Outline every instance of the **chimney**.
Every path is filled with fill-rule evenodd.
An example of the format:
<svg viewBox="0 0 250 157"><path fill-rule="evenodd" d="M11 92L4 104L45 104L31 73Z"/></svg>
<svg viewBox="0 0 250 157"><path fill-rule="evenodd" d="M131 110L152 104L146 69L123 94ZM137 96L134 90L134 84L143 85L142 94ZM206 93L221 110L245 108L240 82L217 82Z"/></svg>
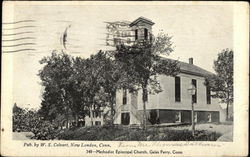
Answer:
<svg viewBox="0 0 250 157"><path fill-rule="evenodd" d="M189 58L189 64L193 64L193 58Z"/></svg>

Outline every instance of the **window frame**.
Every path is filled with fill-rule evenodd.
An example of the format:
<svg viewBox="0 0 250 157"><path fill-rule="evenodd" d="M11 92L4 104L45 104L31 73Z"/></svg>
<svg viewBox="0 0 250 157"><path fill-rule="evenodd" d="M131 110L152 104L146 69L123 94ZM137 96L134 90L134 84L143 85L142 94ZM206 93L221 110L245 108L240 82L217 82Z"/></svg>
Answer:
<svg viewBox="0 0 250 157"><path fill-rule="evenodd" d="M207 104L209 104L210 106L211 102L211 90L210 86L207 85L206 88L206 98Z"/></svg>
<svg viewBox="0 0 250 157"><path fill-rule="evenodd" d="M146 28L144 28L144 39L147 40L148 40L148 29Z"/></svg>
<svg viewBox="0 0 250 157"><path fill-rule="evenodd" d="M181 78L178 76L176 76L175 79L175 102L181 102Z"/></svg>
<svg viewBox="0 0 250 157"><path fill-rule="evenodd" d="M207 122L212 122L212 113L210 112L208 113L207 114Z"/></svg>
<svg viewBox="0 0 250 157"><path fill-rule="evenodd" d="M138 29L135 29L135 40L138 40Z"/></svg>
<svg viewBox="0 0 250 157"><path fill-rule="evenodd" d="M122 101L122 105L127 105L127 95L128 97L127 93L127 89L124 89L123 87L123 92Z"/></svg>
<svg viewBox="0 0 250 157"><path fill-rule="evenodd" d="M175 114L175 123L181 123L182 117L182 112L180 111L176 111ZM177 116L179 119L177 121Z"/></svg>

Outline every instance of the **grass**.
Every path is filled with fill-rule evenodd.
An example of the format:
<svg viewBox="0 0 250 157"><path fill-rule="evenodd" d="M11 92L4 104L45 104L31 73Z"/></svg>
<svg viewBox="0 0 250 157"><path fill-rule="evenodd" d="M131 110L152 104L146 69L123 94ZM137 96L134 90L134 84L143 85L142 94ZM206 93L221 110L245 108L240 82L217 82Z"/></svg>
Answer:
<svg viewBox="0 0 250 157"><path fill-rule="evenodd" d="M58 135L57 138L60 140L74 140L105 141L215 141L222 135L219 133L210 131L202 130L198 130L195 132L195 136L192 136L192 135L191 131L187 129L179 130L174 130L166 128L167 129L161 129L152 127L146 131L142 130L138 128L129 128L117 127L113 128L106 126L94 126L90 127L85 127L73 129L66 130Z"/></svg>

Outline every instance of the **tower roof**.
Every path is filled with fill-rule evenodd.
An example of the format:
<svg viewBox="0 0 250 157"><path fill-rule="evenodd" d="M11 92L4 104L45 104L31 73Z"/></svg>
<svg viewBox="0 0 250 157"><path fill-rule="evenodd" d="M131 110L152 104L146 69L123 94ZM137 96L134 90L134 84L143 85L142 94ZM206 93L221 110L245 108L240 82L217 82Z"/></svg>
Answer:
<svg viewBox="0 0 250 157"><path fill-rule="evenodd" d="M139 22L141 21L150 25L154 25L155 23L151 21L151 20L141 16L141 17L138 18L131 23L130 22L130 27L134 26L135 25Z"/></svg>

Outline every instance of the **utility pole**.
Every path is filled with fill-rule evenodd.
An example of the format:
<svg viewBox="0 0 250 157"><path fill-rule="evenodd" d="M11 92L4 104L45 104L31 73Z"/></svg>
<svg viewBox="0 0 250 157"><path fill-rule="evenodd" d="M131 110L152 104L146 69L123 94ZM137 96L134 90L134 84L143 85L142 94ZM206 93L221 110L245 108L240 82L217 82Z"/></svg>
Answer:
<svg viewBox="0 0 250 157"><path fill-rule="evenodd" d="M191 105L192 111L191 112L192 116L191 114L192 122L192 134L194 137L195 128L194 115L194 103L191 95Z"/></svg>
<svg viewBox="0 0 250 157"><path fill-rule="evenodd" d="M194 137L195 130L194 115L194 104L192 96L195 95L196 91L196 87L191 83L190 87L188 89L189 94L190 92L191 98L191 119L192 127L191 125L192 129L192 134Z"/></svg>

